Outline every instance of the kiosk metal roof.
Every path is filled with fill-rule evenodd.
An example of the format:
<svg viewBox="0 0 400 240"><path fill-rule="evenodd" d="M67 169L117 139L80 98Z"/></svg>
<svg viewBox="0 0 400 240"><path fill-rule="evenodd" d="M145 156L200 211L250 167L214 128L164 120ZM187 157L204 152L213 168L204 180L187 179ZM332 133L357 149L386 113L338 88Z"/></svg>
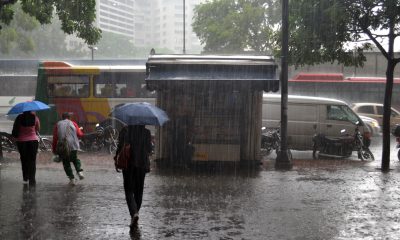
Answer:
<svg viewBox="0 0 400 240"><path fill-rule="evenodd" d="M267 92L271 91L275 92L279 90L279 81L276 77L276 73L277 65L272 57L268 56L246 56L224 55L150 55L146 64L146 81L151 88L158 88L154 85L162 84L160 82L182 81L224 81L245 82L254 89L263 90Z"/></svg>

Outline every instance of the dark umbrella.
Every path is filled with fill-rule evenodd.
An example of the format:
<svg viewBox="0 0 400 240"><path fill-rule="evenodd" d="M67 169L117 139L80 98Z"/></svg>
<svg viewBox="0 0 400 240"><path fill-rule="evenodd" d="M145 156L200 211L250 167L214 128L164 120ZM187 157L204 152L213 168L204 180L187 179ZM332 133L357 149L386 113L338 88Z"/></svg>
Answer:
<svg viewBox="0 0 400 240"><path fill-rule="evenodd" d="M36 101L31 101L23 102L19 103L14 106L8 111L7 115L15 114L19 114L26 111L38 111L50 109L50 107L46 104L42 102L35 100Z"/></svg>
<svg viewBox="0 0 400 240"><path fill-rule="evenodd" d="M161 109L149 103L143 102L136 103L130 103L124 104L113 109L110 115L120 120L128 125L150 125L161 126L169 120L167 114Z"/></svg>

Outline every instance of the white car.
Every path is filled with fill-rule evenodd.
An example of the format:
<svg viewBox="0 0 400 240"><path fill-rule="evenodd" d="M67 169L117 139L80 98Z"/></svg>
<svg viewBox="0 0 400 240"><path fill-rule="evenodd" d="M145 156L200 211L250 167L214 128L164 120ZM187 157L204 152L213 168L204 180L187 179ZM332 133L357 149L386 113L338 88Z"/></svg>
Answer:
<svg viewBox="0 0 400 240"><path fill-rule="evenodd" d="M375 103L353 103L351 106L354 112L355 112L360 115L366 116L374 119L378 121L380 126L382 126L383 114L383 104ZM390 125L392 129L393 128L397 125L395 124L400 124L400 112L394 108L392 106L391 111Z"/></svg>
<svg viewBox="0 0 400 240"><path fill-rule="evenodd" d="M381 135L382 133L380 126L378 121L372 118L366 116L360 115L359 116L364 123L369 129L371 133L371 136Z"/></svg>

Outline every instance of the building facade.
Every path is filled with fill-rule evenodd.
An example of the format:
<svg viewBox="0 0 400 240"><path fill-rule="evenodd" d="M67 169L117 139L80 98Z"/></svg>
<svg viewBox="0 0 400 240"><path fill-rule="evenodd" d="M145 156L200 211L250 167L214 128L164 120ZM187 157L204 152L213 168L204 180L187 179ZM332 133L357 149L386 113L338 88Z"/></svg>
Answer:
<svg viewBox="0 0 400 240"><path fill-rule="evenodd" d="M96 11L97 17L96 22L98 27L103 31L110 32L134 38L135 34L135 17L134 0L97 0L96 5Z"/></svg>
<svg viewBox="0 0 400 240"><path fill-rule="evenodd" d="M134 38L135 46L140 47L152 47L156 49L167 49L173 53L183 53L183 43L185 37L185 49L187 53L201 53L202 47L199 40L193 31L191 26L193 17L193 10L195 6L206 1L204 0L185 0L185 36L183 34L184 29L183 8L183 0L135 0L135 34Z"/></svg>

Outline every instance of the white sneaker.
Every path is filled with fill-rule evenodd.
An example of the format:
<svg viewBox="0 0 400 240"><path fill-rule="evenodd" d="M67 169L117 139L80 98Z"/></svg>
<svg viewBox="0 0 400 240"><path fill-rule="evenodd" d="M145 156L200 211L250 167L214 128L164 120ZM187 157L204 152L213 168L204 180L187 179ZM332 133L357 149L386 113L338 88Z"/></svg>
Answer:
<svg viewBox="0 0 400 240"><path fill-rule="evenodd" d="M82 180L84 179L83 171L79 171L81 172L78 172L79 179Z"/></svg>
<svg viewBox="0 0 400 240"><path fill-rule="evenodd" d="M76 180L74 179L70 179L69 184L73 186L76 185Z"/></svg>

